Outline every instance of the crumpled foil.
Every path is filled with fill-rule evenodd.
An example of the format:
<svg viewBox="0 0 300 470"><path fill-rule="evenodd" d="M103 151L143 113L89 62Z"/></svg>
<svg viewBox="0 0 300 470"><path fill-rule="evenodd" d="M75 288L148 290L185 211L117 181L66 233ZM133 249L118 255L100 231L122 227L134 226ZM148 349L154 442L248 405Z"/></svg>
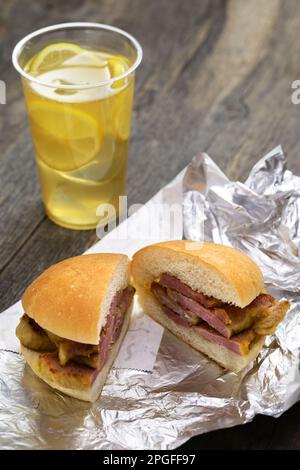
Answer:
<svg viewBox="0 0 300 470"><path fill-rule="evenodd" d="M152 374L133 370L112 369L100 400L91 405L65 396L50 389L27 368L24 374L24 361L20 355L7 351L0 351L0 449L173 449L195 435L248 422L258 413L277 417L299 400L300 386L299 361L300 333L300 262L299 255L300 227L299 223L300 201L300 179L286 169L286 159L279 147L255 164L245 184L230 181L206 154L198 155L187 168L183 181L184 198L183 203L185 237L197 240L206 239L240 248L254 258L263 271L268 289L278 298L288 298L292 307L274 335L267 338L265 345L256 361L239 374L227 372L165 331Z"/></svg>

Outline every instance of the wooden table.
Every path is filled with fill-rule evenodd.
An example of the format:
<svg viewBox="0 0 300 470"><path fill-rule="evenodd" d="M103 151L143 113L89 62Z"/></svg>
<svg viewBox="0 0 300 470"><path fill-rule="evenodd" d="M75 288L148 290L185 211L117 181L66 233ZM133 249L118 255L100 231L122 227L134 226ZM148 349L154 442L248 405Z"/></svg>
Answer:
<svg viewBox="0 0 300 470"><path fill-rule="evenodd" d="M0 79L5 81L7 86L7 105L0 105L0 197L1 205L0 234L0 311L19 299L25 286L47 266L62 259L82 252L96 241L95 231L77 232L59 228L47 219L43 211L20 80L11 64L11 49L19 39L34 29L64 21L96 21L116 25L130 32L140 40L144 50L144 61L138 73L130 157L128 186L129 204L145 202L184 167L198 151L207 151L231 178L244 178L255 161L266 152L281 143L289 159L289 167L300 175L300 106L291 103L291 83L300 77L300 0L96 0L92 1L70 0L63 2L52 0L0 0ZM195 437L184 448L212 449L281 448L300 449L300 405L296 405L278 420L258 416L252 424Z"/></svg>

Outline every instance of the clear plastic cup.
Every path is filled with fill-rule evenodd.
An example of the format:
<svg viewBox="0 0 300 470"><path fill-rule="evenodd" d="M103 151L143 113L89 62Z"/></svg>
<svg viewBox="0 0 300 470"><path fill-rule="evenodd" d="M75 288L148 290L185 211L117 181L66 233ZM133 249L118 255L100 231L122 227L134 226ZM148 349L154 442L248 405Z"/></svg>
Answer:
<svg viewBox="0 0 300 470"><path fill-rule="evenodd" d="M74 229L91 229L102 223L96 212L100 204L110 204L114 206L116 215L118 215L119 197L126 194L127 161L134 87L135 72L142 59L142 49L138 42L126 32L111 26L94 23L67 23L44 28L29 34L16 45L12 58L15 68L21 75L32 135L45 210L50 219L61 226Z"/></svg>

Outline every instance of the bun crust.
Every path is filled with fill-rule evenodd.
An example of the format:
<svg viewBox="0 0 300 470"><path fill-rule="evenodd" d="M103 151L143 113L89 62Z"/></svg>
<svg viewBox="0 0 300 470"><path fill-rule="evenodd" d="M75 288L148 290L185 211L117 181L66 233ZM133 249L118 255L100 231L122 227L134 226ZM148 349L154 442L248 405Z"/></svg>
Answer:
<svg viewBox="0 0 300 470"><path fill-rule="evenodd" d="M181 240L177 240L150 245L138 251L133 257L131 269L135 284L139 293L139 286L150 288L151 282L163 273L169 273L188 285L193 289L206 295L214 297L224 302L243 308L253 301L263 290L264 286L263 276L258 266L245 254L240 251L227 246L206 242L197 242Z"/></svg>
<svg viewBox="0 0 300 470"><path fill-rule="evenodd" d="M125 317L123 326L119 337L110 350L106 364L96 378L92 386L88 387L84 390L73 388L59 384L55 381L55 376L51 375L51 370L48 370L46 374L41 371L39 365L39 361L40 353L29 349L22 345L21 346L21 351L27 363L36 375L50 386L70 396L84 401L93 402L98 398L106 381L107 376L111 368L120 348L129 325L132 307L131 305Z"/></svg>
<svg viewBox="0 0 300 470"><path fill-rule="evenodd" d="M117 291L125 288L129 285L130 277L128 256L120 254L91 254L69 258L50 267L34 280L24 293L22 300L23 307L27 315L32 318L43 328L61 337L86 344L98 344L100 332L105 323L106 317L112 300Z"/></svg>
<svg viewBox="0 0 300 470"><path fill-rule="evenodd" d="M241 356L220 345L212 343L204 338L191 327L186 327L182 325L178 325L171 320L163 311L159 303L153 295L146 289L139 287L139 302L146 313L154 320L170 331L170 332L196 350L206 355L212 359L227 370L238 372L250 364L258 355L264 343L265 337L258 337L252 346L247 355Z"/></svg>

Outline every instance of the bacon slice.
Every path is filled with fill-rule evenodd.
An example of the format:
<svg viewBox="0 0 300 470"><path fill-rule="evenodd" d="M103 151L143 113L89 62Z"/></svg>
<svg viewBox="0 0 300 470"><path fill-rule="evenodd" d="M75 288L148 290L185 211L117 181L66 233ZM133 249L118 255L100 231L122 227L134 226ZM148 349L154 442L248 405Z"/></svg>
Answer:
<svg viewBox="0 0 300 470"><path fill-rule="evenodd" d="M197 317L205 322L214 330L227 339L232 338L241 332L250 328L258 335L264 336L273 333L280 322L284 317L289 308L290 304L286 301L276 302L275 298L268 294L261 294L254 299L252 303L245 308L241 308L226 304L212 297L209 297L199 292L195 291L174 276L167 273L162 273L159 279L152 283L151 289L163 306L166 314L179 324L192 326L198 323Z"/></svg>
<svg viewBox="0 0 300 470"><path fill-rule="evenodd" d="M189 327L191 326L187 319L183 317L182 317L176 313L171 309L166 306L167 305L162 305L162 308L168 317L176 323L183 326Z"/></svg>
<svg viewBox="0 0 300 470"><path fill-rule="evenodd" d="M162 307L167 316L177 324L180 325L196 329L199 334L209 341L213 343L218 344L232 351L237 354L242 356L246 354L249 350L252 342L257 337L253 329L248 329L231 337L230 339L226 338L218 333L218 332L206 324L202 322L200 325L192 326L188 323L188 320L182 317L169 308L165 305L162 305Z"/></svg>
<svg viewBox="0 0 300 470"><path fill-rule="evenodd" d="M257 334L262 335L272 334L289 309L290 304L286 301L276 302L275 298L268 294L261 294L254 299L253 302L243 309L223 303L217 299L207 296L192 289L184 283L175 277L167 273L162 273L158 281L159 284L167 288L167 295L173 301L173 305L167 304L166 298L163 303L174 311L180 314L182 318L185 318L182 308L191 315L193 313L206 322L223 336L229 338L238 333L253 326L254 330ZM180 313L178 311L178 307L181 307Z"/></svg>
<svg viewBox="0 0 300 470"><path fill-rule="evenodd" d="M109 350L112 344L116 341L119 336L123 323L126 311L127 311L131 303L135 290L132 286L129 286L125 289L117 293L111 305L107 319L105 327L101 334L99 346L99 359L98 368L101 370L105 363L108 355Z"/></svg>
<svg viewBox="0 0 300 470"><path fill-rule="evenodd" d="M156 282L153 282L151 288L152 291L163 305L164 305L180 316L182 319L186 319L191 324L197 324L201 320L206 322L223 336L229 338L233 335L248 328L254 323L256 311L250 308L243 309L224 304L222 308L220 307L207 308L198 302L181 294L181 293L169 288L166 289ZM262 293L260 301L256 300L256 304L260 306L266 306L266 299L273 298ZM199 318L198 322L194 315ZM269 301L268 304L273 305Z"/></svg>
<svg viewBox="0 0 300 470"><path fill-rule="evenodd" d="M246 355L249 351L251 344L256 337L255 332L251 329L247 329L240 333L235 335L228 339L219 334L212 328L207 325L200 325L194 327L199 334L209 341L213 343L218 344L228 349L241 356Z"/></svg>
<svg viewBox="0 0 300 470"><path fill-rule="evenodd" d="M216 299L195 291L175 277L163 272L158 281L152 282L151 289L161 304L166 315L176 323L183 326L193 328L208 341L224 347L241 356L246 355L257 337L272 334L288 310L291 305L286 301L276 302L275 298L268 294L259 294L245 309L226 304ZM203 321L200 325L194 315Z"/></svg>
<svg viewBox="0 0 300 470"><path fill-rule="evenodd" d="M99 345L91 345L79 343L64 339L60 339L57 345L58 349L59 362L63 366L72 360L101 370L106 361L110 347L117 339L120 333L123 323L125 314L129 307L133 297L135 290L132 286L130 286L116 294L111 304L107 318L105 327L101 334Z"/></svg>
<svg viewBox="0 0 300 470"><path fill-rule="evenodd" d="M201 293L195 291L175 277L166 273L160 274L159 284L164 286L175 290L181 293L187 297L192 299L200 303L204 306L209 308L210 307L222 305L222 302L212 297L209 297Z"/></svg>
<svg viewBox="0 0 300 470"><path fill-rule="evenodd" d="M57 361L61 367L75 363L93 368L101 370L105 363L111 346L118 338L124 321L125 314L131 303L135 290L132 286L128 286L127 288L118 292L113 299L107 318L106 324L101 334L100 341L98 345L85 344L62 338L48 331L42 329L36 322L25 315L24 314L17 329L17 334L22 344L31 349L42 351L57 351L52 355L48 355L42 356L54 362L53 356L57 356Z"/></svg>
<svg viewBox="0 0 300 470"><path fill-rule="evenodd" d="M224 308L212 308L208 309L201 304L192 299L185 296L180 293L170 289L168 289L168 294L176 304L181 306L181 307L197 314L199 318L205 321L212 327L218 331L224 336L229 338L231 335L231 330L230 325L231 321L229 316Z"/></svg>
<svg viewBox="0 0 300 470"><path fill-rule="evenodd" d="M167 289L156 282L153 282L151 286L151 290L156 297L165 308L166 306L166 312L171 310L173 315L175 314L186 323L189 325L194 325L199 323L200 319L198 315L190 311L184 306L185 308L181 307L180 304L173 300Z"/></svg>

